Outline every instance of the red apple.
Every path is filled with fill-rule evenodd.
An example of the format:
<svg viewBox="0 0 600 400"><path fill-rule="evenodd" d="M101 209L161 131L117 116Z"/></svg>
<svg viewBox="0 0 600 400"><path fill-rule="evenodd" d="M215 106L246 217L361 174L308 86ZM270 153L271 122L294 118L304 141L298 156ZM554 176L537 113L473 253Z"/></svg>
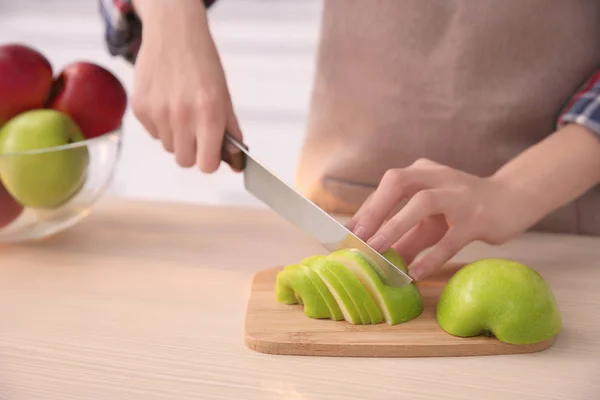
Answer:
<svg viewBox="0 0 600 400"><path fill-rule="evenodd" d="M16 201L7 191L0 181L0 229L7 226L17 219L20 215L23 210L23 206Z"/></svg>
<svg viewBox="0 0 600 400"><path fill-rule="evenodd" d="M84 135L88 139L113 131L120 126L127 104L127 95L125 89L117 77L105 68L93 63L81 61L69 64L61 71L55 81L48 103L50 108L66 113L74 119L81 129Z"/></svg>
<svg viewBox="0 0 600 400"><path fill-rule="evenodd" d="M0 126L16 115L29 110L43 107L53 82L53 73L51 63L38 51L25 45L16 43L0 45Z"/></svg>

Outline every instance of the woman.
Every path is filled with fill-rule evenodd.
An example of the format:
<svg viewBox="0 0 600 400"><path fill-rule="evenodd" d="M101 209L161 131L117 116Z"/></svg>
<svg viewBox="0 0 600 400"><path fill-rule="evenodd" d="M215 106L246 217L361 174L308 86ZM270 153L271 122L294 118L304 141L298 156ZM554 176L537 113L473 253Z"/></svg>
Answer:
<svg viewBox="0 0 600 400"><path fill-rule="evenodd" d="M529 229L600 236L600 73L600 1L529 0L520 2L463 0L443 1L401 0L324 0L322 27L311 111L297 176L298 189L328 212L353 216L347 226L379 251L394 246L406 259L415 280L431 274L473 240L499 245ZM217 169L224 130L242 140L243 136L229 97L224 73L208 27L206 8L214 1L180 0L176 3L157 0L101 0L107 23L107 43L111 53L135 63L135 84L131 106L152 137L158 138L182 168L196 165L208 174ZM415 260L424 249L432 250Z"/></svg>

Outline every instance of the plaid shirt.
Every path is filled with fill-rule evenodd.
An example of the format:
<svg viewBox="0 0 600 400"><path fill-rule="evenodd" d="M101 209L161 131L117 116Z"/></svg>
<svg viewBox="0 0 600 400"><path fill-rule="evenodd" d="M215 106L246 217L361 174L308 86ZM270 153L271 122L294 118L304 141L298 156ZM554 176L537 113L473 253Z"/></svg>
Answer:
<svg viewBox="0 0 600 400"><path fill-rule="evenodd" d="M110 54L121 57L131 63L135 63L136 56L140 46L141 40L142 24L132 7L132 0L98 0L101 14L105 24L105 41ZM600 137L600 69L590 77L568 101L560 113L557 120L557 129L569 123L576 123L586 127ZM203 0L207 8L214 4L217 0Z"/></svg>

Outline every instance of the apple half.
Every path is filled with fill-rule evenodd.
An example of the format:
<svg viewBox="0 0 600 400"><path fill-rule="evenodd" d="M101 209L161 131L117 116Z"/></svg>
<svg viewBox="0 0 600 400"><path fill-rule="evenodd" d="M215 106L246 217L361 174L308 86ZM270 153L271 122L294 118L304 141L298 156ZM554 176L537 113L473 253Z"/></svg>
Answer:
<svg viewBox="0 0 600 400"><path fill-rule="evenodd" d="M303 304L306 317L323 319L344 320L352 324L378 324L385 321L391 326L414 319L422 313L423 309L422 297L414 283L398 288L385 285L377 273L372 260L362 252L355 250L339 250L326 255L318 255L306 258L299 263L286 266L278 274L275 287L276 300L283 304ZM401 257L393 250L389 250L382 255L403 270L407 270L406 265Z"/></svg>
<svg viewBox="0 0 600 400"><path fill-rule="evenodd" d="M493 336L500 341L510 344L531 344L550 339L559 333L561 326L561 317L557 303L549 285L537 271L523 264L510 260L495 258L477 260L465 266L453 275L445 287L439 299L436 312L438 325L446 332L457 337Z"/></svg>

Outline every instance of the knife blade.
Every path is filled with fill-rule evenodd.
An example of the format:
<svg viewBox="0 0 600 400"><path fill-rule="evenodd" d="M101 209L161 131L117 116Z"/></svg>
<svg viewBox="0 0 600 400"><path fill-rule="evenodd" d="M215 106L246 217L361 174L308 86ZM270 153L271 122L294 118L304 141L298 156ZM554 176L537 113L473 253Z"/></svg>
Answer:
<svg viewBox="0 0 600 400"><path fill-rule="evenodd" d="M385 258L334 218L273 173L272 171L251 155L247 146L241 143L227 132L224 139L241 151L236 154L227 150L227 143L223 145L222 159L238 171L243 171L245 189L285 219L303 230L330 252L340 249L353 249L361 251L371 259L376 271L386 285L397 287L405 286L413 281L411 277Z"/></svg>

